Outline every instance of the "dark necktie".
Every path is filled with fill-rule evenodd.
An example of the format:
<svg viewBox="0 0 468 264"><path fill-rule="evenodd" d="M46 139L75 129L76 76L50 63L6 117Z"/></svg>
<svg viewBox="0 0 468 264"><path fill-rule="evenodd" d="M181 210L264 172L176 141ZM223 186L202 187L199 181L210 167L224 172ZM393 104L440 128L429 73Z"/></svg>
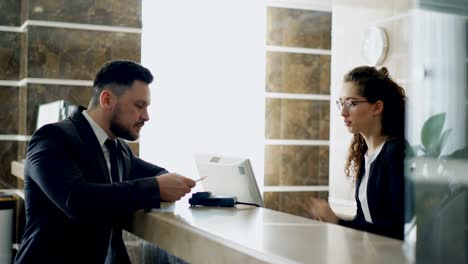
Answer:
<svg viewBox="0 0 468 264"><path fill-rule="evenodd" d="M118 158L116 144L115 140L113 140L107 139L105 142L105 146L106 146L109 152L110 164L111 169L110 172L112 180L112 182L119 182L118 164L117 160Z"/></svg>
<svg viewBox="0 0 468 264"><path fill-rule="evenodd" d="M119 182L118 158L116 141L108 139L104 142L109 152L109 156L111 168L110 172L113 183ZM117 261L116 257L116 253L118 249L119 240L120 240L122 236L122 232L120 228L114 224L112 224L111 239L109 246L111 247L107 253L106 259L105 263L114 263Z"/></svg>

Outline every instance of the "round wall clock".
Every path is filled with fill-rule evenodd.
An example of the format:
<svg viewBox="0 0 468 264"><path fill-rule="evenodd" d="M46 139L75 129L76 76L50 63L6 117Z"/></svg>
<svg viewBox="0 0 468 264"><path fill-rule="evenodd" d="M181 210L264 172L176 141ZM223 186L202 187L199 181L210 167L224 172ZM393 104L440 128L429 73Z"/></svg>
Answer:
<svg viewBox="0 0 468 264"><path fill-rule="evenodd" d="M361 49L363 57L368 64L374 66L381 64L385 59L387 53L388 47L388 39L386 34L384 30L378 27L370 27L365 31L362 42Z"/></svg>

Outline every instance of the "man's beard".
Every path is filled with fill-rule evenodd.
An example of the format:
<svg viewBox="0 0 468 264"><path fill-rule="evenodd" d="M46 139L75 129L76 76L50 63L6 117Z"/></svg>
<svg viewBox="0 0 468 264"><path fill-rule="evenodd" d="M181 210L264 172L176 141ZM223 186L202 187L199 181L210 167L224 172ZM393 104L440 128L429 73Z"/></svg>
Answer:
<svg viewBox="0 0 468 264"><path fill-rule="evenodd" d="M118 106L117 106L113 115L112 116L110 123L110 129L115 136L122 138L126 140L133 141L137 139L139 135L137 134L136 136L131 134L130 130L124 127L120 122L120 118L119 118L121 111L120 107Z"/></svg>

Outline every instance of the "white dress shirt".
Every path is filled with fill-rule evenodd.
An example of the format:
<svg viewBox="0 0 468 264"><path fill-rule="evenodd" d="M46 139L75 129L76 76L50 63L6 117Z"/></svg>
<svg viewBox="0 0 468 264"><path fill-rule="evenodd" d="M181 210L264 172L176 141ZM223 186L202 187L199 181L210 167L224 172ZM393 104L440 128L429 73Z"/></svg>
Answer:
<svg viewBox="0 0 468 264"><path fill-rule="evenodd" d="M89 123L97 138L103 152L109 172L110 181L112 184L111 169L111 165L110 160L109 151L105 145L104 143L108 138L108 136L104 130L87 114L86 110L82 112L82 113ZM122 162L120 159L117 160L118 164L119 180L121 183L122 179L122 175L123 167Z"/></svg>

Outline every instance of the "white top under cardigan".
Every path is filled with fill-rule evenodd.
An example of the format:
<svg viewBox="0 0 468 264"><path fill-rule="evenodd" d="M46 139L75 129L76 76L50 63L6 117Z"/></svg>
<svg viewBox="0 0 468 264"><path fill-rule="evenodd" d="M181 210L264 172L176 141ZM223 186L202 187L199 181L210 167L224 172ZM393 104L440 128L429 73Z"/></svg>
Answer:
<svg viewBox="0 0 468 264"><path fill-rule="evenodd" d="M374 153L369 155L367 152L364 156L365 160L365 169L364 174L359 187L359 192L358 197L361 204L361 206L366 222L373 223L369 208L367 197L367 190L368 182L369 178L370 166L379 154L385 142L384 141L374 152Z"/></svg>

